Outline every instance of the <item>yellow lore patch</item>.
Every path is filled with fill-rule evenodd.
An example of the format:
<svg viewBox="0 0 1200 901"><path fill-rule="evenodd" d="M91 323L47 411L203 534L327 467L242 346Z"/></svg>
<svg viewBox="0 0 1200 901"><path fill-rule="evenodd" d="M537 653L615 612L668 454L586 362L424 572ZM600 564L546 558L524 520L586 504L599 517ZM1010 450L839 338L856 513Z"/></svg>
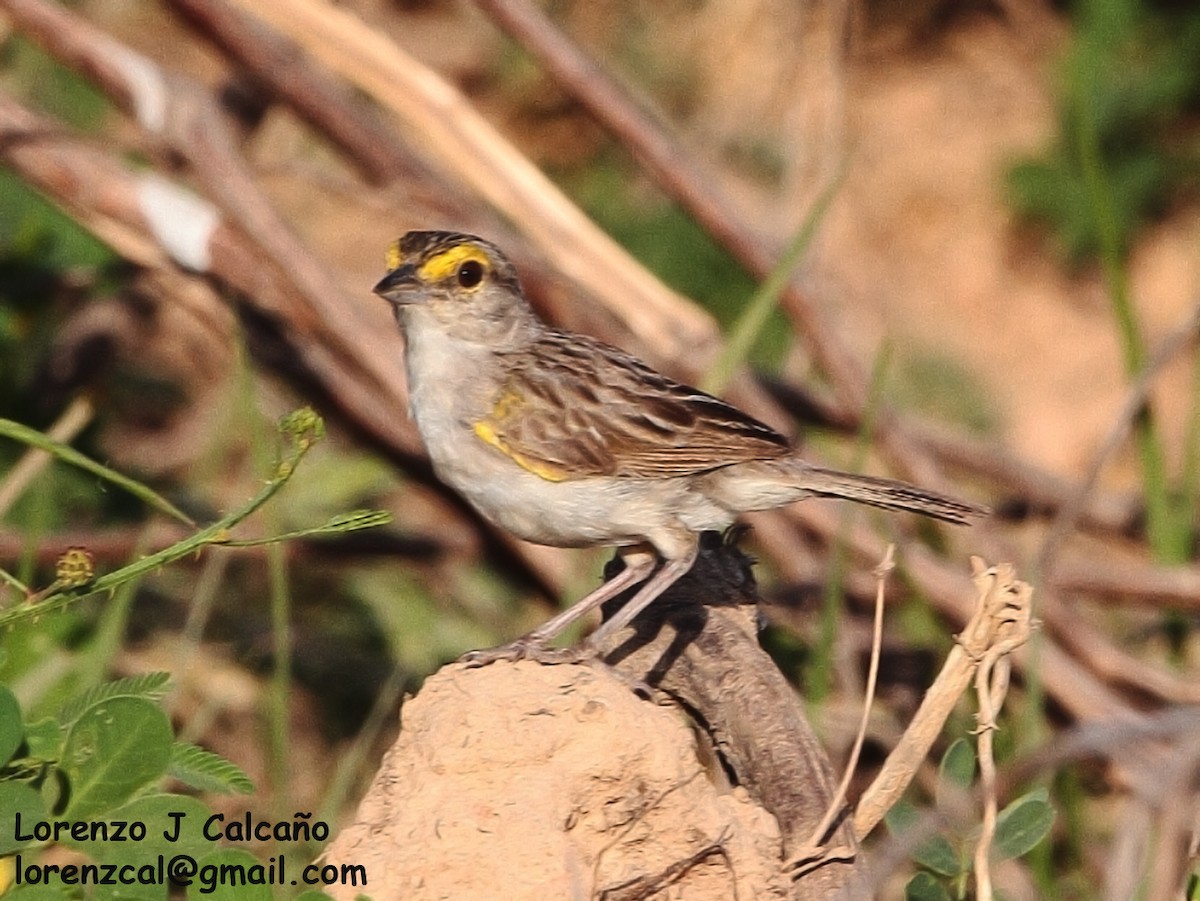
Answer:
<svg viewBox="0 0 1200 901"><path fill-rule="evenodd" d="M476 245L467 243L455 246L432 256L419 267L418 274L421 280L427 283L440 281L453 274L465 262L473 260L481 264L485 270L490 269L490 260L486 252Z"/></svg>
<svg viewBox="0 0 1200 901"><path fill-rule="evenodd" d="M404 261L404 255L401 249L399 239L390 245L387 251L385 264L388 272L398 269Z"/></svg>

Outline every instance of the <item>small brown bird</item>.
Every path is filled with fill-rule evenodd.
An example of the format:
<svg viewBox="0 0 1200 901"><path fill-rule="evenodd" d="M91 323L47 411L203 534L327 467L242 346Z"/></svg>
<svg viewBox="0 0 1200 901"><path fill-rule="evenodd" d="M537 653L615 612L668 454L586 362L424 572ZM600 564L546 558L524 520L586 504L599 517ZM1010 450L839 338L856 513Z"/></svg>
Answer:
<svg viewBox="0 0 1200 901"><path fill-rule="evenodd" d="M571 623L629 587L645 581L639 591L591 637L592 648L623 627L694 564L700 531L727 528L740 513L779 507L810 496L836 497L964 524L986 509L896 481L829 470L800 460L783 436L722 400L668 378L627 353L586 336L551 328L536 315L523 295L514 266L494 244L472 235L441 231L409 231L389 252L389 271L373 290L394 305L396 319L406 338L410 408L439 478L462 494L485 518L528 541L562 547L617 546L626 566L618 575L513 644L467 656L475 664L520 657L542 648Z"/></svg>

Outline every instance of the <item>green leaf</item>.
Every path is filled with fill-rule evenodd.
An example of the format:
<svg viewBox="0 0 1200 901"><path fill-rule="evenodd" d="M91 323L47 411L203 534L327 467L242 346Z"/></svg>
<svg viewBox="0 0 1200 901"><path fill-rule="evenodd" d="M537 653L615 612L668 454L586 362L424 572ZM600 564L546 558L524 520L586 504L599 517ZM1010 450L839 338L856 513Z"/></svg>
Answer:
<svg viewBox="0 0 1200 901"><path fill-rule="evenodd" d="M268 876L268 865L261 862L247 851L235 849L225 849L205 855L198 860L199 868L196 878L187 890L188 901L273 901L273 893Z"/></svg>
<svg viewBox="0 0 1200 901"><path fill-rule="evenodd" d="M66 841L69 846L84 853L97 862L119 866L130 865L134 867L155 866L158 856L162 855L166 866L177 855L187 855L196 858L211 851L214 844L203 836L203 824L212 812L196 798L160 793L142 796L115 810L106 812L101 820L110 826L107 838L98 832L96 840ZM164 901L168 896L170 885L141 884L128 886L97 886L91 901ZM134 824L145 824L144 839L129 841ZM113 824L124 823L124 841L115 840Z"/></svg>
<svg viewBox="0 0 1200 901"><path fill-rule="evenodd" d="M961 738L954 741L946 751L939 765L939 779L951 782L959 787L966 788L970 787L974 779L976 763L976 756L973 744Z"/></svg>
<svg viewBox="0 0 1200 901"><path fill-rule="evenodd" d="M24 726L19 705L14 695L6 686L0 684L0 765L8 762L20 746L24 737Z"/></svg>
<svg viewBox="0 0 1200 901"><path fill-rule="evenodd" d="M101 684L83 693L64 705L58 714L57 719L63 726L70 726L85 711L104 701L116 698L138 698L154 702L165 696L170 675L164 672L152 672L125 678Z"/></svg>
<svg viewBox="0 0 1200 901"><path fill-rule="evenodd" d="M950 843L944 836L936 835L918 847L912 854L912 859L919 864L939 874L949 877L960 875L962 868L962 863L956 851Z"/></svg>
<svg viewBox="0 0 1200 901"><path fill-rule="evenodd" d="M108 823L145 824L145 839L135 842L113 841L111 829L108 840L71 840L64 842L99 862L140 865L160 854L169 857L178 854L189 854L196 858L212 850L214 844L203 835L204 824L213 812L196 798L159 792L139 797L117 809L105 813L103 820ZM126 825L126 836L130 827Z"/></svg>
<svg viewBox="0 0 1200 901"><path fill-rule="evenodd" d="M57 811L63 808L69 789L66 774L56 766L49 766L46 772L46 777L42 780L38 790L43 803L47 811Z"/></svg>
<svg viewBox="0 0 1200 901"><path fill-rule="evenodd" d="M71 897L64 888L57 885L32 885L24 884L4 895L4 901L72 901Z"/></svg>
<svg viewBox="0 0 1200 901"><path fill-rule="evenodd" d="M91 897L91 901L167 901L169 888L150 883L144 884L136 883L129 885L120 884L114 885L102 885L96 886ZM139 861L135 866L141 865Z"/></svg>
<svg viewBox="0 0 1200 901"><path fill-rule="evenodd" d="M0 781L0 855L9 854L19 849L35 843L35 839L18 840L17 818L20 818L20 835L32 835L35 822L47 819L47 810L38 791L23 781Z"/></svg>
<svg viewBox="0 0 1200 901"><path fill-rule="evenodd" d="M137 791L164 774L170 757L173 736L170 724L165 714L152 702L140 697L115 697L96 704L80 715L68 733L61 764L70 781L70 797L65 815L69 818L84 819L109 810L125 802Z"/></svg>
<svg viewBox="0 0 1200 901"><path fill-rule="evenodd" d="M65 735L65 731L58 721L53 718L47 717L26 726L24 738L26 746L26 753L29 758L41 761L56 761L61 758L62 746Z"/></svg>
<svg viewBox="0 0 1200 901"><path fill-rule="evenodd" d="M295 896L294 901L333 901L332 897L326 893L322 891L314 889L308 889Z"/></svg>
<svg viewBox="0 0 1200 901"><path fill-rule="evenodd" d="M191 743L177 741L173 746L168 771L170 776L196 789L212 792L250 794L254 789L253 782L243 770L221 756Z"/></svg>
<svg viewBox="0 0 1200 901"><path fill-rule="evenodd" d="M39 431L10 420L0 418L0 435L47 452L62 461L75 466L119 486L161 512L191 526L195 525L193 520L160 495L141 483L92 460L68 445L54 440Z"/></svg>
<svg viewBox="0 0 1200 901"><path fill-rule="evenodd" d="M899 838L908 830L915 827L919 819L920 814L917 808L906 800L902 799L886 812L884 819L885 824L892 835Z"/></svg>
<svg viewBox="0 0 1200 901"><path fill-rule="evenodd" d="M1006 806L998 815L993 851L1002 859L1016 858L1026 854L1049 834L1055 820L1055 812L1048 800L1048 790L1043 787L1027 793Z"/></svg>
<svg viewBox="0 0 1200 901"><path fill-rule="evenodd" d="M961 871L961 861L947 839L939 835L935 835L916 848L911 854L911 859L929 869L946 876L957 876ZM888 811L884 818L887 827L892 835L903 840L913 830L920 826L921 815L919 810L906 800L900 800Z"/></svg>
<svg viewBox="0 0 1200 901"><path fill-rule="evenodd" d="M905 886L905 901L950 901L950 896L943 884L928 873L921 872L915 875Z"/></svg>

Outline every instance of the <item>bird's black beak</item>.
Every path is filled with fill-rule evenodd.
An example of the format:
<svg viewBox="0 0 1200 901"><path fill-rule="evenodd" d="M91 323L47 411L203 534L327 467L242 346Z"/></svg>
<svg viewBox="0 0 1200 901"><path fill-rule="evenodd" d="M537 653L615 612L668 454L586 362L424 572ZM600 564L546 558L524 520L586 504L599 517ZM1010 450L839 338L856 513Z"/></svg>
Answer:
<svg viewBox="0 0 1200 901"><path fill-rule="evenodd" d="M420 293L412 290L418 283L415 267L407 262L388 272L373 288L373 292L394 305L399 306L407 305L419 301Z"/></svg>

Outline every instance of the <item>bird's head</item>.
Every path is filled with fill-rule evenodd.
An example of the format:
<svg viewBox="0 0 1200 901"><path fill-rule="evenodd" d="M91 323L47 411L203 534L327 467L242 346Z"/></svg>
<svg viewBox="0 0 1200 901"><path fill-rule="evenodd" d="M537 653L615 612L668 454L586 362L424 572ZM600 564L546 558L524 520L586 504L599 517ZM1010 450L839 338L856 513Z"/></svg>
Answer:
<svg viewBox="0 0 1200 901"><path fill-rule="evenodd" d="M479 237L449 231L409 231L389 248L387 263L388 272L374 287L374 292L394 306L398 321L406 330L416 321L431 321L459 337L495 336L512 326L522 325L534 316L523 296L515 267L495 245Z"/></svg>

